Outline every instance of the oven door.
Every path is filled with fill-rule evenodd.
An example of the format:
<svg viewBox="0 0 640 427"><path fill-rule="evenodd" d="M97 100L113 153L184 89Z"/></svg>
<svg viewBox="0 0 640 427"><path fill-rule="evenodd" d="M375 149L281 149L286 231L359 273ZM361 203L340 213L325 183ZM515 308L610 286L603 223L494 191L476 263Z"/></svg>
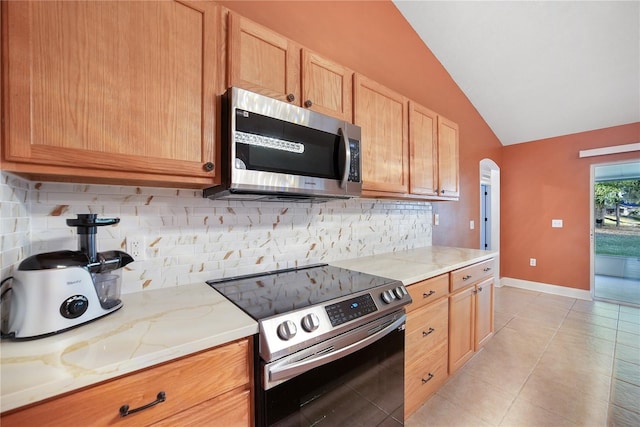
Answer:
<svg viewBox="0 0 640 427"><path fill-rule="evenodd" d="M404 403L404 333L406 317L403 309L295 354L270 363L261 362L257 370L256 416L257 426L342 426L357 425L376 426L382 424L386 426L403 425Z"/></svg>

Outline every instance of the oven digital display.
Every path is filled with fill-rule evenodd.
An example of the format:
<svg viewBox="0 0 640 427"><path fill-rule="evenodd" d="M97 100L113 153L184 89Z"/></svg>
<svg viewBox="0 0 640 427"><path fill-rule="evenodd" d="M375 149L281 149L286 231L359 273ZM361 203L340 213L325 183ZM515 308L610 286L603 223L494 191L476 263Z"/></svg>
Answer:
<svg viewBox="0 0 640 427"><path fill-rule="evenodd" d="M366 294L355 298L337 303L325 306L325 309L328 315L332 325L334 327L378 310L370 294Z"/></svg>

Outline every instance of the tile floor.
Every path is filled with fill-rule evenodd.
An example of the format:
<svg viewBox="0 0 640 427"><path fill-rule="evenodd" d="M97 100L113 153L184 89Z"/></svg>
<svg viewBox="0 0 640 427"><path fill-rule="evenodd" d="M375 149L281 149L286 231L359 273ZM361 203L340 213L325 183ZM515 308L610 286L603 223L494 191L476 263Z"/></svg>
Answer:
<svg viewBox="0 0 640 427"><path fill-rule="evenodd" d="M636 426L640 426L640 308L621 306L609 303L587 301L506 287L495 290L495 336L468 363L449 379L445 385L405 422L407 427L428 426Z"/></svg>

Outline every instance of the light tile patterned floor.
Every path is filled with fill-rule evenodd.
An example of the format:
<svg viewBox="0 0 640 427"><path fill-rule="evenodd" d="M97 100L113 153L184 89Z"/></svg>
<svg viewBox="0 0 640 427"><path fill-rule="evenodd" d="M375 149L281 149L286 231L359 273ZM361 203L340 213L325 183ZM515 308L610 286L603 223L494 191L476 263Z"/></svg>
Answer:
<svg viewBox="0 0 640 427"><path fill-rule="evenodd" d="M516 427L563 426L640 426L640 309L608 303L579 300L507 287L495 288L495 336L427 402L404 423L407 427L428 426L512 426Z"/></svg>

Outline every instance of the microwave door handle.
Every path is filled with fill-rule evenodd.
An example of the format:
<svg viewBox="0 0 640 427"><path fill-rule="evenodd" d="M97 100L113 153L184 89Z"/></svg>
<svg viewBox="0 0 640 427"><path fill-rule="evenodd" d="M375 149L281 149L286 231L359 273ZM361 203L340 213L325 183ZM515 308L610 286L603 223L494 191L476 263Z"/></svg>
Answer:
<svg viewBox="0 0 640 427"><path fill-rule="evenodd" d="M341 136L344 146L345 160L344 169L342 174L342 178L340 184L340 188L345 188L348 180L351 160L351 156L349 140L346 129L346 125L339 128L339 132Z"/></svg>

